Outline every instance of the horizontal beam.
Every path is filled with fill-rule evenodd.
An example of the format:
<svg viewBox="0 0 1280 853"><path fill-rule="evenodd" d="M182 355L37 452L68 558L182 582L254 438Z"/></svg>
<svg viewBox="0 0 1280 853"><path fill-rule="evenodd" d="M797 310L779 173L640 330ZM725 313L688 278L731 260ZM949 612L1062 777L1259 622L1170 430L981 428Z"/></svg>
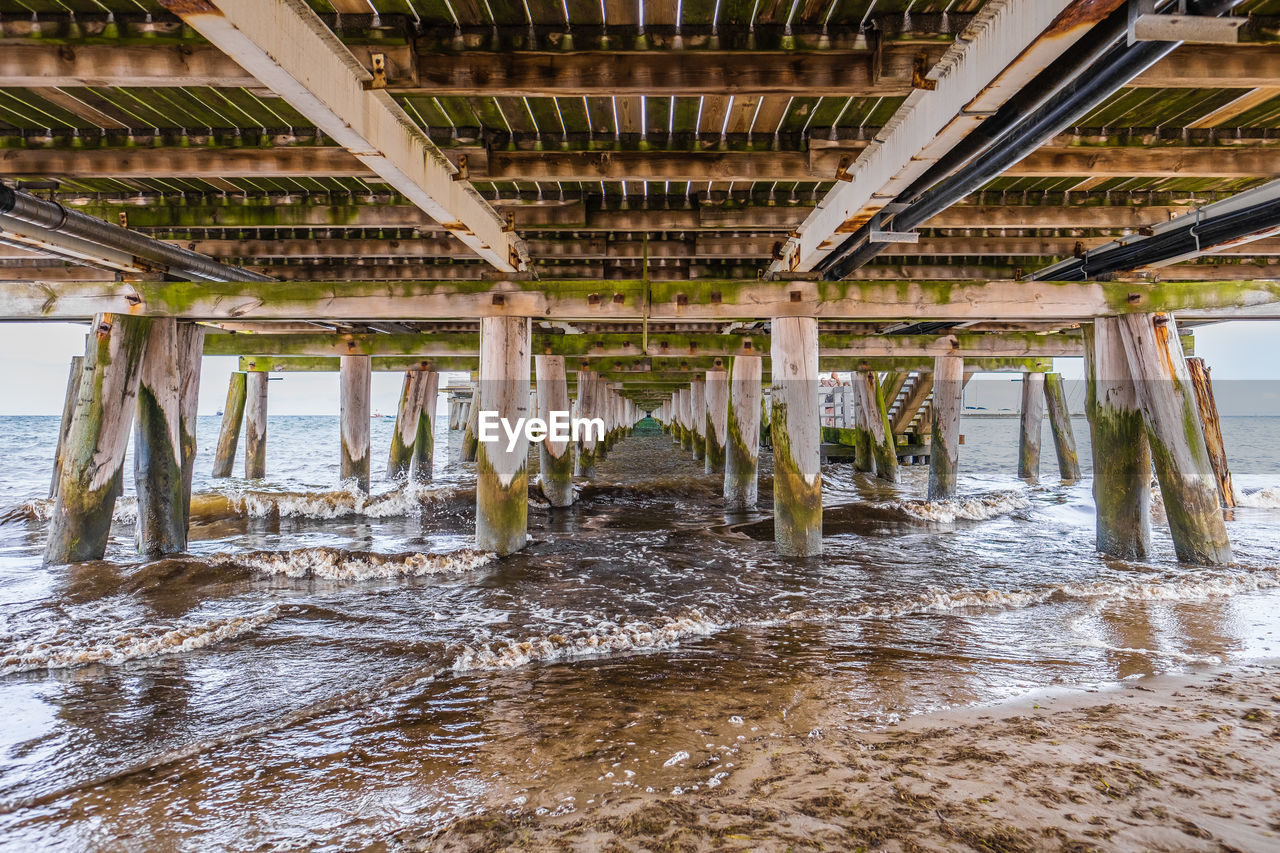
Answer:
<svg viewBox="0 0 1280 853"><path fill-rule="evenodd" d="M794 151L771 151L764 147L756 151L491 151L486 162L470 166L471 180L537 182L653 181L732 182L775 181L833 181L841 159L857 151L845 147ZM13 178L111 178L118 179L168 177L202 179L272 177L370 177L373 173L341 147L311 146L252 149L139 148L135 149L11 149L0 152L0 167ZM1163 145L1155 147L1054 146L1040 149L1006 171L1006 177L1053 177L1062 175L1100 177L1274 177L1280 174L1280 160L1274 147L1190 147Z"/></svg>
<svg viewBox="0 0 1280 853"><path fill-rule="evenodd" d="M438 357L479 355L479 334L464 332L432 332L413 334L348 334L326 333L281 334L206 334L204 355L307 356L335 356L348 355ZM849 358L952 355L973 356L1034 356L1042 358L1080 356L1082 343L1078 333L1048 335L1029 333L922 335L854 335L828 332L819 336L819 356ZM769 356L769 340L766 334L649 334L534 334L531 349L536 354L594 358L646 357L660 360L742 355Z"/></svg>
<svg viewBox="0 0 1280 853"><path fill-rule="evenodd" d="M560 280L556 281L271 282L257 283L128 282L0 282L0 320L88 320L102 312L196 320L333 320L356 322L478 318L488 316L520 316L544 319L698 321L764 319L782 316L808 316L826 319L945 321L1020 321L1073 320L1137 312L1179 311L1194 319L1280 318L1280 281L1236 281L1181 283L1117 282L921 281L912 282L707 280L694 282Z"/></svg>
<svg viewBox="0 0 1280 853"><path fill-rule="evenodd" d="M729 363L724 359L711 358L693 359L682 365L650 365L647 358L629 359L601 359L579 364L566 359L565 371L573 377L581 369L589 369L608 379L634 385L683 385L710 369L722 369ZM239 370L250 372L339 372L340 358L326 356L244 356L239 359ZM842 357L819 358L820 371L843 372L857 370L880 371L931 371L935 363L932 357L855 358ZM479 362L478 356L446 356L435 358L422 358L410 356L375 356L370 359L371 369L380 372L399 372L412 370L461 371L475 370ZM1040 372L1052 369L1052 361L1047 359L1002 357L977 357L966 361L966 372ZM768 379L770 374L766 368L762 378Z"/></svg>

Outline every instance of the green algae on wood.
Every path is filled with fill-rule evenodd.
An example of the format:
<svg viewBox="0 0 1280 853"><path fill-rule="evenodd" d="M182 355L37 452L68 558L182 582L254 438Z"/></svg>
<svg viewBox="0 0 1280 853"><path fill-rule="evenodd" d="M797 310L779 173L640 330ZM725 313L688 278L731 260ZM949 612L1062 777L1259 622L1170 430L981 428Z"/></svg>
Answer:
<svg viewBox="0 0 1280 853"><path fill-rule="evenodd" d="M246 404L247 374L241 371L235 371L231 373L215 455L212 476L216 478L231 477Z"/></svg>
<svg viewBox="0 0 1280 853"><path fill-rule="evenodd" d="M1044 391L1047 410L1061 477L1064 482L1071 483L1078 481L1081 475L1076 446L1063 386L1061 375L1057 373L1047 373L1044 378Z"/></svg>

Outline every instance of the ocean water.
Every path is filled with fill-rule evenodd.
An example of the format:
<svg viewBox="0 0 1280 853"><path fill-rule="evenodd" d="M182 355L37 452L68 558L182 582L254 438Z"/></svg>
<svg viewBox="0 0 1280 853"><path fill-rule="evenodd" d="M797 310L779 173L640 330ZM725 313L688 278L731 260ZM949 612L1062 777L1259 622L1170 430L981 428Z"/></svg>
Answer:
<svg viewBox="0 0 1280 853"><path fill-rule="evenodd" d="M1062 685L1099 685L1173 669L1275 656L1280 611L1280 418L1224 418L1224 434L1244 505L1228 515L1237 564L1212 571L1178 565L1156 501L1156 557L1142 564L1106 559L1094 553L1086 423L1074 420L1086 481L1062 486L1046 429L1040 485L1016 480L1017 420L964 418L959 500L927 503L925 467L904 468L898 485L884 484L839 464L824 468L825 555L789 561L774 554L769 525L770 459L762 455L760 512L729 517L720 502L720 483L660 433L636 434L618 444L571 509L551 511L531 497L529 549L500 561L471 548L474 470L457 460L458 435L438 430L435 481L427 487L393 489L378 477L392 422L373 421L374 493L369 498L337 487L338 429L335 417L270 417L266 482L209 479L217 418L201 418L190 556L140 563L133 553L130 494L121 501L107 561L67 567L41 566L56 418L0 418L0 802L0 847L42 849L234 850L304 846L340 850L414 839L461 816L495 805L565 811L633 791L678 792L715 787L732 772L740 751L771 737L805 736L819 725L877 728L927 710L1003 699Z"/></svg>

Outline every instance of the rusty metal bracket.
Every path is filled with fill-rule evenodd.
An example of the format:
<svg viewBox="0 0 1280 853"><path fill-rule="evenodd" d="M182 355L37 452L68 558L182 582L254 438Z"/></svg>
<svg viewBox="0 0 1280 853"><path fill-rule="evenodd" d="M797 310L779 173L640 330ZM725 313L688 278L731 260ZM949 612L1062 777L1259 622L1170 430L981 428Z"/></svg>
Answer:
<svg viewBox="0 0 1280 853"><path fill-rule="evenodd" d="M837 165L835 173L835 179L839 181L852 181L852 176L848 173L854 162L854 157L851 155L843 155Z"/></svg>
<svg viewBox="0 0 1280 853"><path fill-rule="evenodd" d="M505 216L505 224L502 229L504 233L512 233L516 230L515 221L515 216L514 211L508 211Z"/></svg>
<svg viewBox="0 0 1280 853"><path fill-rule="evenodd" d="M468 164L468 154L459 154L456 166L457 172L451 176L453 181L465 181L470 180Z"/></svg>
<svg viewBox="0 0 1280 853"><path fill-rule="evenodd" d="M118 223L120 227L124 228L128 228L128 215L126 211L118 211Z"/></svg>
<svg viewBox="0 0 1280 853"><path fill-rule="evenodd" d="M372 53L371 56L373 80L365 82L365 90L385 89L387 85L386 64L386 57L384 53Z"/></svg>

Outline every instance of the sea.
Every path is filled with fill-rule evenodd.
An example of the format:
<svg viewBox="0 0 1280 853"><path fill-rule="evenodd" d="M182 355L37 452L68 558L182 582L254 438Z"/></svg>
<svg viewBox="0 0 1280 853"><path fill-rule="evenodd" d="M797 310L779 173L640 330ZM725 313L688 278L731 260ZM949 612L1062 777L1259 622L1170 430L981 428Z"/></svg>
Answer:
<svg viewBox="0 0 1280 853"><path fill-rule="evenodd" d="M1086 479L1062 485L1046 425L1040 484L1018 481L1015 418L963 417L959 499L926 501L927 467L905 467L892 485L839 464L824 466L824 554L805 560L780 558L771 543L771 456L762 452L760 508L744 515L725 512L720 483L649 421L615 447L569 509L552 509L531 494L528 549L502 560L474 549L474 465L459 462L460 436L438 418L433 483L396 487L383 476L392 420L373 420L374 487L368 496L338 483L339 427L334 417L273 416L268 419L268 478L258 481L209 477L219 418L201 417L189 555L139 562L133 547L134 502L126 486L105 561L53 568L42 565L56 417L0 417L0 849L58 850L356 849L420 841L460 817L501 808L565 814L640 791L674 795L716 788L733 774L744 752L772 738L819 737L818 724L876 731L918 714L1072 687L1090 689L1164 672L1274 658L1280 640L1280 417L1224 417L1223 432L1242 505L1226 514L1236 562L1212 570L1178 564L1154 487L1155 557L1143 563L1108 559L1095 552L1087 423L1073 420Z"/></svg>

